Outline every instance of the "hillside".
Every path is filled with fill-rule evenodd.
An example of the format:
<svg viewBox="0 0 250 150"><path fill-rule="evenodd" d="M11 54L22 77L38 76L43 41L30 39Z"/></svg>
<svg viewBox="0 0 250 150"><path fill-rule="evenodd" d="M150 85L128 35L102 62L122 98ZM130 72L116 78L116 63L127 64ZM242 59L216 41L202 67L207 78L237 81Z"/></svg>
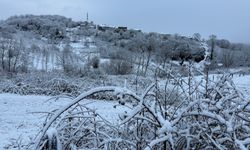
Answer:
<svg viewBox="0 0 250 150"><path fill-rule="evenodd" d="M84 74L86 68L100 69L105 74L126 74L135 73L137 68L141 68L141 74L147 74L151 62L161 66L164 68L169 61L179 61L182 65L184 61L191 60L198 62L204 59L205 52L204 43L211 50L211 45L213 42L215 46L214 55L214 67L218 64L223 64L224 67L230 67L249 66L249 46L242 44L235 44L223 39L219 40L215 36L207 41L201 38L197 32L193 37L187 37L176 34L175 35L154 33L145 33L140 30L129 29L126 27L112 27L104 25L97 25L92 22L81 21L77 22L61 16L42 16L26 15L24 16L14 16L0 23L0 33L1 55L0 69L4 71L13 72L28 72L36 70L50 71L55 70L60 70L64 72L73 72L77 74ZM113 64L118 66L114 67L108 63L111 59ZM7 54L11 51L12 55ZM105 63L100 66L99 63Z"/></svg>
<svg viewBox="0 0 250 150"><path fill-rule="evenodd" d="M210 58L211 51L213 55L209 71L214 73L218 72L217 69L225 71L231 68L237 72L247 74L249 71L250 54L249 46L244 44L235 44L223 39L216 39L216 36L212 36L207 40L202 39L200 35L196 33L191 37L187 37L176 34L175 35L154 33L146 33L140 30L130 29L122 26L118 27L112 27L105 25L97 25L92 22L82 21L76 21L62 16L52 15L37 16L33 15L26 15L24 16L13 16L6 20L0 22L0 68L2 77L0 92L6 92L22 94L33 94L52 95L65 92L64 88L57 88L57 92L54 93L49 91L52 87L48 85L52 85L55 87L63 85L72 89L67 92L75 94L79 93L79 89L87 89L78 80L82 78L87 80L98 79L92 81L98 83L100 79L105 80L110 75L132 75L131 77L125 76L120 78L129 79L135 76L141 78L145 77L150 78L156 75L161 78L167 78L166 69L171 68L171 72L179 76L188 76L187 72L185 68L191 61L202 72L201 63L206 57ZM199 71L194 74L201 75Z"/></svg>
<svg viewBox="0 0 250 150"><path fill-rule="evenodd" d="M167 59L178 60L185 60L192 59L196 61L201 61L204 57L204 49L201 45L201 42L197 39L174 35L151 33L145 33L139 30L127 29L127 27L113 27L96 25L91 22L76 22L61 16L39 16L27 15L25 16L20 16L12 17L2 22L0 28L0 34L2 46L8 51L8 45L11 44L15 47L14 51L17 51L11 60L8 60L6 52L1 61L1 69L15 72L23 69L27 71L38 70L43 70L47 71L55 69L63 69L65 72L68 69L73 69L76 73L84 69L84 65L94 56L96 56L100 59L117 59L126 61L131 67L135 64L140 63L137 55L145 55L142 66L147 66L148 64L147 60L165 64ZM25 64L21 64L23 57L25 57L30 61ZM11 66L6 66L8 61L11 61Z"/></svg>

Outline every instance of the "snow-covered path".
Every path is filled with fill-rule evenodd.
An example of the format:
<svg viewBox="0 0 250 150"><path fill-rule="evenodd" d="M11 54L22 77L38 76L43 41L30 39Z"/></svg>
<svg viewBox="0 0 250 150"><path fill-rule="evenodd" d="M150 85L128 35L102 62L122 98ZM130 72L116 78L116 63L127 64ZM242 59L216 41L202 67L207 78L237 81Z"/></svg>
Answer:
<svg viewBox="0 0 250 150"><path fill-rule="evenodd" d="M43 96L23 96L12 94L0 94L0 150L5 149L18 149L18 144L27 144L30 139L34 137L41 127L45 118L44 114L33 113L36 112L47 112L56 109L61 108L61 106L65 106L71 100L67 99L61 99L58 101L46 101L51 97ZM89 107L94 109L96 108L101 115L108 120L114 122L118 120L118 114L125 108L117 107L116 109L114 108L115 102L100 101L96 101L96 102L88 104Z"/></svg>

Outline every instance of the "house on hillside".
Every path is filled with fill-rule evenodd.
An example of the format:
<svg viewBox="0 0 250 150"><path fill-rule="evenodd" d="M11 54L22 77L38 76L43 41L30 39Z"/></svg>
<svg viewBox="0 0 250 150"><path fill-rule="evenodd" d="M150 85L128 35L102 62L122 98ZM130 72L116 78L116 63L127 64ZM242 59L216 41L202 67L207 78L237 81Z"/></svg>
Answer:
<svg viewBox="0 0 250 150"><path fill-rule="evenodd" d="M94 29L96 28L95 23L94 25L93 21L89 22L88 21L84 21L80 23L80 28Z"/></svg>
<svg viewBox="0 0 250 150"><path fill-rule="evenodd" d="M121 32L126 32L128 30L127 27L125 27L119 26L121 27L117 27L115 30L115 32L119 33L119 32L123 31Z"/></svg>
<svg viewBox="0 0 250 150"><path fill-rule="evenodd" d="M113 30L115 28L108 26L105 25L101 26L103 25L98 25L97 28L97 30L104 32L109 30Z"/></svg>

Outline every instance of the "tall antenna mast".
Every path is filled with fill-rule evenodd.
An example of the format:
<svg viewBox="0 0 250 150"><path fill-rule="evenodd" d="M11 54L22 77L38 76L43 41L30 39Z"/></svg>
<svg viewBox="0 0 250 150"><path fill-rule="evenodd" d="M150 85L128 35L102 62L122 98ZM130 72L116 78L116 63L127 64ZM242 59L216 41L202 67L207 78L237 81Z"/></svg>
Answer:
<svg viewBox="0 0 250 150"><path fill-rule="evenodd" d="M87 23L89 19L88 12L86 17L87 21L86 19Z"/></svg>

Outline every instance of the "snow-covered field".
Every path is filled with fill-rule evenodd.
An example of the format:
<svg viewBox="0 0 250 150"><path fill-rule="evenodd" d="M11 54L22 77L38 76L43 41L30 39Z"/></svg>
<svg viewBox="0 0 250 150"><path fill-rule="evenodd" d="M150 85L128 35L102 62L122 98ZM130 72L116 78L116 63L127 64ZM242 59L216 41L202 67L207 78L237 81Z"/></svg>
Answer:
<svg viewBox="0 0 250 150"><path fill-rule="evenodd" d="M61 99L57 101L52 100L50 101L46 101L51 97L43 96L23 96L11 94L0 94L0 149L18 149L18 145L27 144L38 132L42 125L45 118L44 112L48 112L52 110L60 108L70 102L70 99ZM85 101L90 108L95 109L106 119L112 122L116 122L118 119L118 114L125 108L118 107L114 108L114 105L119 104L115 102L99 101Z"/></svg>
<svg viewBox="0 0 250 150"><path fill-rule="evenodd" d="M27 96L23 96L11 94L0 94L0 149L18 149L18 145L26 144L34 137L41 127L46 116L41 112L47 112L52 110L57 109L65 105L70 102L70 99L61 99L57 101L52 101L54 100L46 101L51 97L45 96L32 96L34 95ZM114 105L118 104L118 102L110 101L109 102L105 101L96 101L94 102L90 100L86 102L90 108L96 109L103 117L112 122L116 122L118 119L118 114L127 109L126 108L118 107L114 108ZM238 88L245 94L247 98L250 98L250 76L241 76L235 75L233 80Z"/></svg>
<svg viewBox="0 0 250 150"><path fill-rule="evenodd" d="M247 98L250 98L250 75L246 75L248 76L235 76L233 79L233 80L236 85Z"/></svg>

